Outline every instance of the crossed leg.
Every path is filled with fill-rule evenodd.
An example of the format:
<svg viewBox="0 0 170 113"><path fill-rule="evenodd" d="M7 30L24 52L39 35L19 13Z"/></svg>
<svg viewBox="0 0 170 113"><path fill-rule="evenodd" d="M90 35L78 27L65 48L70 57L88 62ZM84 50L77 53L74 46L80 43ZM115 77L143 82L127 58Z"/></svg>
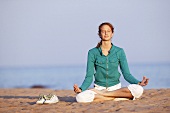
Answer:
<svg viewBox="0 0 170 113"><path fill-rule="evenodd" d="M91 90L97 93L95 96L94 101L101 101L108 100L112 100L116 98L129 98L129 99L133 98L133 97L130 91L126 86L125 88L121 88L113 91L102 90L90 89Z"/></svg>
<svg viewBox="0 0 170 113"><path fill-rule="evenodd" d="M94 102L102 101L109 100L114 100L116 98L112 97L106 97L99 94L95 94Z"/></svg>

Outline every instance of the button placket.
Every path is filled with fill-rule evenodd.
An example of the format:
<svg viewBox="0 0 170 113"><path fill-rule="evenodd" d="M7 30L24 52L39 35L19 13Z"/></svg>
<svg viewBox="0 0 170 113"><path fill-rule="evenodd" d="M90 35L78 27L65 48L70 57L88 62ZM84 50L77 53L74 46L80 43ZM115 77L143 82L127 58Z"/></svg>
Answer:
<svg viewBox="0 0 170 113"><path fill-rule="evenodd" d="M106 88L108 88L108 68L109 68L108 64L109 60L108 59L108 55L106 58Z"/></svg>

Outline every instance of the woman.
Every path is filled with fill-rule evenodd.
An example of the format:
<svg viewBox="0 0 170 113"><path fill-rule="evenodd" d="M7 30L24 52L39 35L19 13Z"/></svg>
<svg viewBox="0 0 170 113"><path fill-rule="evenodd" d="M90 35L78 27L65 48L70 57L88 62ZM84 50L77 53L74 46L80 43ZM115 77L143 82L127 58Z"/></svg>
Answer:
<svg viewBox="0 0 170 113"><path fill-rule="evenodd" d="M101 39L101 41L95 48L91 49L88 53L87 70L85 79L81 86L79 88L75 83L74 87L74 90L77 94L76 98L77 102L91 102L95 100L109 100L117 98L127 98L131 99L134 98L138 98L142 95L143 91L142 85L143 86L144 86L148 84L148 78L144 77L142 81L140 81L135 78L131 75L129 70L128 65L125 54L123 49L116 46L112 44L111 40L114 34L114 27L109 23L107 22L100 24L98 34ZM130 85L129 86L125 88L121 88L121 84L119 80L120 76L120 74L118 71L118 66L120 66L121 71L126 81L130 83ZM93 74L95 79L94 84L94 89L87 90L91 84L93 80Z"/></svg>

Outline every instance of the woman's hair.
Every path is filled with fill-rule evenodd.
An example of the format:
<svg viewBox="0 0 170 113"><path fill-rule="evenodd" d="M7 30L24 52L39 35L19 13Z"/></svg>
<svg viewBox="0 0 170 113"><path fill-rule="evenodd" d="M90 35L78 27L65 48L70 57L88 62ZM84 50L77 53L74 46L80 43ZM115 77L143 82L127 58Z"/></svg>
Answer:
<svg viewBox="0 0 170 113"><path fill-rule="evenodd" d="M103 22L105 23L100 24L98 28L98 35L100 35L102 26L104 25L108 25L111 29L112 33L114 32L114 28L112 24L108 22ZM102 42L102 39L97 45L96 47L99 48L101 46Z"/></svg>

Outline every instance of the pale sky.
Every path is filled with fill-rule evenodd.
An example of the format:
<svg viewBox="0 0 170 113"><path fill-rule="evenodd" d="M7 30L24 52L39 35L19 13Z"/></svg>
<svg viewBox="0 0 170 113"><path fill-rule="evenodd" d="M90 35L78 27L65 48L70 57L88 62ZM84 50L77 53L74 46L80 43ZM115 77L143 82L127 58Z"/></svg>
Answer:
<svg viewBox="0 0 170 113"><path fill-rule="evenodd" d="M99 24L103 22L111 22L115 28L115 33L112 40L113 44L124 49L129 63L170 63L170 6L170 0L0 0L0 67L11 67L34 66L50 66L73 65L85 65L86 63L88 50L96 46L96 45L100 40L97 34Z"/></svg>

